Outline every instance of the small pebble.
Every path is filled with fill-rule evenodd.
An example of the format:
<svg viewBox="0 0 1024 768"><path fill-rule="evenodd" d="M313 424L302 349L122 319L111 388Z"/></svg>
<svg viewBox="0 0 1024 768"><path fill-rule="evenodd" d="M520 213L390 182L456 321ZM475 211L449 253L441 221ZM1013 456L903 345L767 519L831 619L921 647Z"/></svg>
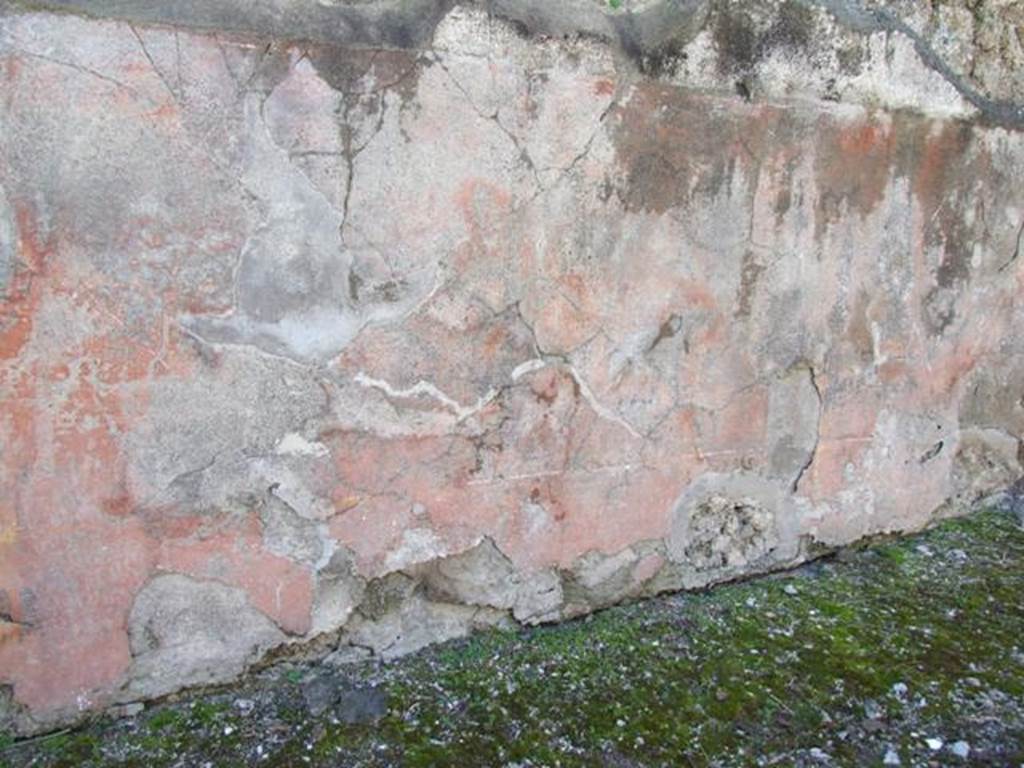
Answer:
<svg viewBox="0 0 1024 768"><path fill-rule="evenodd" d="M894 696L899 699L904 699L908 693L908 689L907 685L901 682L896 682L892 687L892 692Z"/></svg>
<svg viewBox="0 0 1024 768"><path fill-rule="evenodd" d="M819 748L816 747L809 750L809 754L811 758L817 761L826 762L830 759L829 755Z"/></svg>
<svg viewBox="0 0 1024 768"><path fill-rule="evenodd" d="M874 699L869 699L864 702L864 708L865 716L869 719L874 719L876 720L881 718L883 713L879 704Z"/></svg>
<svg viewBox="0 0 1024 768"><path fill-rule="evenodd" d="M965 562L968 558L967 553L961 549L953 549L948 551L947 556L948 559L954 562Z"/></svg>
<svg viewBox="0 0 1024 768"><path fill-rule="evenodd" d="M791 584L787 584L783 590L787 595L794 596L798 594L798 590L795 586Z"/></svg>
<svg viewBox="0 0 1024 768"><path fill-rule="evenodd" d="M885 753L883 760L883 765L897 766L901 765L900 757L893 747L889 747Z"/></svg>
<svg viewBox="0 0 1024 768"><path fill-rule="evenodd" d="M235 729L231 726L225 726L223 730L223 733L225 736L229 736L233 733Z"/></svg>
<svg viewBox="0 0 1024 768"><path fill-rule="evenodd" d="M966 759L969 755L971 750L969 744L965 741L961 740L953 743L950 747L950 751L959 758Z"/></svg>
<svg viewBox="0 0 1024 768"><path fill-rule="evenodd" d="M255 702L250 699L241 698L234 701L234 706L246 715L252 712L255 707Z"/></svg>
<svg viewBox="0 0 1024 768"><path fill-rule="evenodd" d="M944 743L944 741L940 738L928 738L924 740L930 750L937 751L941 749Z"/></svg>

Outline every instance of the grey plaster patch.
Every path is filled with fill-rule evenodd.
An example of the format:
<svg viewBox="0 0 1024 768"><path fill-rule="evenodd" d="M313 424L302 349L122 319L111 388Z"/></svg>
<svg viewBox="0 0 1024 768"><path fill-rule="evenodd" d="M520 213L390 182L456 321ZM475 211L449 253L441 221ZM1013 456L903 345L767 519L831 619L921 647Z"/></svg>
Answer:
<svg viewBox="0 0 1024 768"><path fill-rule="evenodd" d="M249 603L244 591L214 582L198 581L179 574L166 574L152 578L137 595L129 617L128 630L133 662L128 674L127 690L134 696L153 697L165 694L189 685L208 684L229 680L241 674L249 663L285 640L285 636L273 622Z"/></svg>
<svg viewBox="0 0 1024 768"><path fill-rule="evenodd" d="M560 610L564 600L562 584L559 575L552 569L542 569L523 574L517 593L516 603L513 610L513 615L516 620L525 624L537 624L557 620L560 616Z"/></svg>
<svg viewBox="0 0 1024 768"><path fill-rule="evenodd" d="M563 589L565 605L563 612L566 617L583 614L600 607L610 605L623 599L634 591L633 570L639 558L638 554L632 547L613 554L607 554L595 551L586 554L577 560L569 571L563 575Z"/></svg>
<svg viewBox="0 0 1024 768"><path fill-rule="evenodd" d="M344 349L368 324L392 321L409 313L435 286L432 264L396 276L391 261L397 254L375 254L390 265L390 277L375 276L366 264L372 250L351 233L350 200L355 191L356 157L370 142L375 133L362 138L358 148L352 148L352 126L320 125L323 131L337 131L350 138L326 148L295 146L309 128L298 104L278 95L284 87L311 89L318 75L310 75L302 61L289 76L305 84L282 82L263 99L253 92L245 100L243 169L241 179L244 187L261 200L264 211L241 250L234 280L234 305L227 313L190 315L181 321L189 331L207 343L245 345L302 363L326 363ZM378 102L379 118L362 115L361 122L382 130L386 100ZM386 183L387 167L373 168L369 183ZM331 163L314 173L307 164L311 159ZM320 79L318 89L327 92L330 86ZM348 103L332 92L339 106ZM335 192L329 188L336 181L341 188Z"/></svg>
<svg viewBox="0 0 1024 768"><path fill-rule="evenodd" d="M423 580L427 595L433 600L463 604L501 611L510 611L517 621L528 624L540 623L560 617L565 598L561 576L551 568L538 571L521 571L499 550L491 539L486 538L477 545L459 554L437 559L418 568L417 573Z"/></svg>
<svg viewBox="0 0 1024 768"><path fill-rule="evenodd" d="M428 42L436 24L454 4L454 0L390 0L348 3L277 0L255 4L244 0L188 0L168 4L159 0L59 0L43 3L32 0L31 7L44 5L55 10L64 10L101 18L106 17L148 23L168 24L201 30L216 30L297 39L343 42L358 45L375 45L399 48L418 47Z"/></svg>
<svg viewBox="0 0 1024 768"><path fill-rule="evenodd" d="M262 501L259 507L264 548L268 551L311 566L317 564L323 556L325 545L318 529L318 524L302 517L286 503L274 495L272 488Z"/></svg>
<svg viewBox="0 0 1024 768"><path fill-rule="evenodd" d="M254 457L272 456L280 437L292 431L296 425L319 414L326 405L326 396L316 379L293 364L249 351L231 350L188 380L167 379L153 384L146 417L128 437L131 459L127 471L128 481L141 505L181 504L194 509L208 509L223 505L231 499L265 489L272 483L284 484L279 496L292 507L301 506L297 492L283 472L269 473L268 462ZM266 480L262 489L253 483Z"/></svg>
<svg viewBox="0 0 1024 768"><path fill-rule="evenodd" d="M946 60L940 56L930 42L890 9L885 7L870 7L856 0L804 0L810 4L819 5L829 10L839 22L861 33L870 34L874 32L897 33L909 39L924 66L936 72L959 93L962 97L979 111L985 122L1009 128L1024 128L1024 106L1007 101L990 98L971 85L961 73L955 72Z"/></svg>
<svg viewBox="0 0 1024 768"><path fill-rule="evenodd" d="M386 659L408 654L431 643L467 636L473 630L508 622L504 612L469 606L431 601L422 594L416 593L398 603L377 618L369 619L359 615L347 626L341 643L371 648L375 654Z"/></svg>
<svg viewBox="0 0 1024 768"><path fill-rule="evenodd" d="M424 567L420 571L429 594L433 599L509 610L517 603L518 579L514 566L498 549L490 539L486 539L478 545L462 553L437 560Z"/></svg>
<svg viewBox="0 0 1024 768"><path fill-rule="evenodd" d="M316 589L312 614L312 635L333 631L341 627L346 623L362 600L366 591L365 581L357 574L351 553L341 546L331 556L327 564L318 572Z"/></svg>
<svg viewBox="0 0 1024 768"><path fill-rule="evenodd" d="M356 335L363 322L347 303L350 258L341 241L342 216L273 141L264 120L260 99L252 93L245 103L245 133L249 142L242 181L267 204L265 219L243 247L235 282L235 307L228 315L185 318L185 325L197 335L211 342L251 345L275 354L303 361L323 361L335 355Z"/></svg>

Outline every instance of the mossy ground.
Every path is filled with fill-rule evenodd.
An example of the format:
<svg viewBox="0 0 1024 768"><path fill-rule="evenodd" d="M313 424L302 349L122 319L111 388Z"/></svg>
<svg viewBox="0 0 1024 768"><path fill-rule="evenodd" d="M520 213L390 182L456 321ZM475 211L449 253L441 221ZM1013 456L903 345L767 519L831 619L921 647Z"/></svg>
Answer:
<svg viewBox="0 0 1024 768"><path fill-rule="evenodd" d="M945 523L923 535L847 553L788 574L719 587L704 593L677 595L608 610L580 621L519 632L495 632L441 645L391 664L344 668L344 684L377 684L387 692L388 713L374 723L345 724L334 709L315 717L306 711L303 684L322 671L315 666L278 666L233 688L149 709L134 719L103 723L26 745L0 745L0 764L44 766L388 766L538 766L881 765L885 756L904 765L1023 765L1024 761L1024 532L1010 515L989 511Z"/></svg>

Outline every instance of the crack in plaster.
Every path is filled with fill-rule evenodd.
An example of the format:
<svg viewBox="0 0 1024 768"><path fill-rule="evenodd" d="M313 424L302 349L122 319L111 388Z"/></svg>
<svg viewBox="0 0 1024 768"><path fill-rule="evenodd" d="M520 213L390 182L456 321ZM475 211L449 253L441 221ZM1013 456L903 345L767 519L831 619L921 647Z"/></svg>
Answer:
<svg viewBox="0 0 1024 768"><path fill-rule="evenodd" d="M1020 255L1022 246L1022 239L1024 239L1024 220L1023 218L1017 231L1014 250L1006 262L999 267L998 271L1002 272L1014 263L1016 262Z"/></svg>
<svg viewBox="0 0 1024 768"><path fill-rule="evenodd" d="M805 474L814 462L820 442L821 427L824 410L824 401L815 368L812 364L807 363L806 367L811 385L816 395L818 404L814 443L806 460L799 470L791 485L791 493L797 494L799 485Z"/></svg>

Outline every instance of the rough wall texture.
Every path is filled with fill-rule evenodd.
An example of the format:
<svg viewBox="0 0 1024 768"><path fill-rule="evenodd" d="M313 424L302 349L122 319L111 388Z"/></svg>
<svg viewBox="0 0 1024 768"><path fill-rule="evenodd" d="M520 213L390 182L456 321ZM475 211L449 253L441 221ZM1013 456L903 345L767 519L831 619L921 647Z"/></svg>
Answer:
<svg viewBox="0 0 1024 768"><path fill-rule="evenodd" d="M700 585L787 565L875 532L914 529L1020 477L1024 428L1024 110L1021 7L1013 2L856 5L851 2L634 2L614 11L597 3L503 0L477 6L438 0L239 3L59 0L44 7L0 6L0 717L27 733L118 703L230 678L275 649L312 648L340 659L397 655L480 626L560 620L629 597Z"/></svg>

